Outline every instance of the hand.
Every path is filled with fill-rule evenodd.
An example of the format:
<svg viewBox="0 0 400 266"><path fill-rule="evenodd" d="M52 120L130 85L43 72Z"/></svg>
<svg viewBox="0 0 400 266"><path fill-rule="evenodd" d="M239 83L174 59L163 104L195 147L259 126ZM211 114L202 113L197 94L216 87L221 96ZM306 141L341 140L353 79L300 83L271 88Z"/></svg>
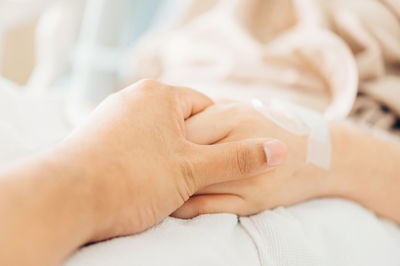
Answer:
<svg viewBox="0 0 400 266"><path fill-rule="evenodd" d="M224 103L211 106L204 111L190 118L186 122L187 139L198 144L223 143L228 143L249 138L256 138L268 136L282 140L288 147L288 155L286 161L278 168L273 168L266 173L254 177L212 185L200 190L178 210L172 216L183 218L189 218L206 213L217 213L226 212L241 215L250 215L282 205L291 205L321 195L329 195L332 189L324 176L326 171L306 163L306 137L301 137L292 134L281 128L250 106L236 103ZM277 149L276 154L282 151L281 144L271 140L270 146ZM285 151L281 156L277 156L278 163L282 161ZM270 167L275 163L270 162Z"/></svg>
<svg viewBox="0 0 400 266"><path fill-rule="evenodd" d="M259 134L258 139L207 146L195 144L186 140L184 120L210 106L213 102L204 95L186 88L168 86L155 81L147 80L138 83L106 99L93 114L88 123L72 135L64 144L64 154L68 154L68 160L86 165L85 173L89 173L93 187L94 209L99 210L95 217L96 225L92 240L97 240L140 232L154 225L172 213L196 192L210 185L253 175L268 170L264 149L265 137Z"/></svg>

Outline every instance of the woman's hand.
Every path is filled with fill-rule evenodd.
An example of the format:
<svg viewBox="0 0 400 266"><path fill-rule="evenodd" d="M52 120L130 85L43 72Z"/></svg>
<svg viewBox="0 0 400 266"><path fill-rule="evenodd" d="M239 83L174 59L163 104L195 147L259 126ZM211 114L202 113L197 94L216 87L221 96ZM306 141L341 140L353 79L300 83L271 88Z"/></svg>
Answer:
<svg viewBox="0 0 400 266"><path fill-rule="evenodd" d="M264 138L214 145L200 145L186 140L184 120L213 104L208 97L187 88L170 86L146 79L109 97L97 108L87 122L57 147L24 161L17 162L12 166L0 170L0 265L57 265L71 252L86 243L140 232L154 225L172 213L196 192L214 184L252 176L268 169ZM269 150L270 161L277 155Z"/></svg>
<svg viewBox="0 0 400 266"><path fill-rule="evenodd" d="M335 190L325 176L326 171L306 163L306 156L307 138L294 135L276 125L249 105L228 102L214 105L187 120L186 124L187 136L189 140L199 144L222 143L228 143L249 138L257 138L267 136L278 138L288 145L288 155L286 161L278 168L272 169L268 172L254 177L212 185L198 191L195 195L173 214L175 217L188 218L201 214L227 212L242 215L250 215L282 205L291 205L315 197L334 194ZM271 139L270 147L282 145ZM279 162L283 160L284 153L282 157L277 156ZM271 167L275 162L270 162Z"/></svg>
<svg viewBox="0 0 400 266"><path fill-rule="evenodd" d="M111 237L130 234L142 231L154 225L172 213L196 192L212 184L249 176L267 170L267 164L264 150L265 136L260 134L256 140L246 140L239 142L207 146L191 143L185 137L184 120L210 106L212 102L208 97L186 88L170 86L149 80L140 82L110 97L96 110L88 123L69 138L64 145L72 158L78 158L78 163L84 163L93 177L96 209L101 210L95 220L98 225L92 240L99 240Z"/></svg>

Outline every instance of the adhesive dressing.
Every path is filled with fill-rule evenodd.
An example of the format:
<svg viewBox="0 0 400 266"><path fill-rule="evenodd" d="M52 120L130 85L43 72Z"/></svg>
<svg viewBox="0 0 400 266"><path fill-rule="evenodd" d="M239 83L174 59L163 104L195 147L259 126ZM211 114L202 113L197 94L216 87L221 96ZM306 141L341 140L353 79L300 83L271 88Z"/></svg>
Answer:
<svg viewBox="0 0 400 266"><path fill-rule="evenodd" d="M294 134L301 136L308 136L307 151L306 161L324 169L329 169L331 162L331 148L330 131L328 122L324 119L322 115L317 112L301 106L278 99L274 99L264 102L257 99L252 99L252 106L280 127Z"/></svg>

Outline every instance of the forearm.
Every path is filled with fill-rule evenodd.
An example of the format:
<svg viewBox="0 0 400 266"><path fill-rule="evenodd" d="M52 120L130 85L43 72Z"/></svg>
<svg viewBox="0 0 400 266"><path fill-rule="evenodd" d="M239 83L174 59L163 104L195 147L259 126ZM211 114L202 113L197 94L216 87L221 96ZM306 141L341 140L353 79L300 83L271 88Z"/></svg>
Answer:
<svg viewBox="0 0 400 266"><path fill-rule="evenodd" d="M347 125L338 125L332 127L332 167L329 174L329 178L336 194L356 201L383 217L388 218L400 224L400 144L396 142L377 137L363 130Z"/></svg>
<svg viewBox="0 0 400 266"><path fill-rule="evenodd" d="M90 186L90 182L85 175L85 171L71 164L67 165L65 161L61 158L59 153L48 153L14 165L1 171L0 176L0 230L0 265L56 265L71 252L82 244L89 240L93 221L93 215Z"/></svg>

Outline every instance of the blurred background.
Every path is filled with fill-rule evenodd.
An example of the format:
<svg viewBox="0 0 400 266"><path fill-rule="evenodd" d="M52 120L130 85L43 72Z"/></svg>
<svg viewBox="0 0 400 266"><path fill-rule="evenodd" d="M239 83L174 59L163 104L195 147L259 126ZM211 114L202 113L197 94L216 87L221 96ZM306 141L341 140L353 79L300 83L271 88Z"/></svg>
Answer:
<svg viewBox="0 0 400 266"><path fill-rule="evenodd" d="M124 70L129 62L129 53L144 34L151 32L162 32L172 27L190 5L191 0L0 0L0 149L0 161L11 160L28 153L34 152L59 141L78 124L86 118L88 113L105 97L128 82L131 77L124 77Z"/></svg>
<svg viewBox="0 0 400 266"><path fill-rule="evenodd" d="M0 76L24 87L24 89L36 93L42 93L48 90L56 90L69 93L70 102L74 102L76 106L71 112L82 113L75 108L92 108L90 102L85 104L78 102L83 100L97 103L115 89L122 86L124 75L124 67L128 64L126 55L142 35L150 31L161 31L172 26L188 6L191 1L168 0L0 0Z"/></svg>
<svg viewBox="0 0 400 266"><path fill-rule="evenodd" d="M15 145L30 138L33 146L40 142L53 143L82 122L96 105L109 94L141 78L154 78L165 82L194 88L214 98L222 97L248 102L255 98L267 101L272 98L279 98L314 109L330 120L350 119L355 122L390 132L400 136L400 0L104 0L0 0L0 145L8 145L12 151ZM12 136L15 142L12 146L9 140Z"/></svg>
<svg viewBox="0 0 400 266"><path fill-rule="evenodd" d="M29 85L40 87L57 84L67 85L77 68L83 68L82 64L90 64L99 71L113 68L117 65L123 64L124 52L135 44L135 40L148 31L159 30L170 27L189 4L191 0L66 0L0 0L0 75L20 85ZM99 83L118 83L118 74L107 77ZM44 69L39 68L51 67L53 68L52 73L45 73Z"/></svg>

